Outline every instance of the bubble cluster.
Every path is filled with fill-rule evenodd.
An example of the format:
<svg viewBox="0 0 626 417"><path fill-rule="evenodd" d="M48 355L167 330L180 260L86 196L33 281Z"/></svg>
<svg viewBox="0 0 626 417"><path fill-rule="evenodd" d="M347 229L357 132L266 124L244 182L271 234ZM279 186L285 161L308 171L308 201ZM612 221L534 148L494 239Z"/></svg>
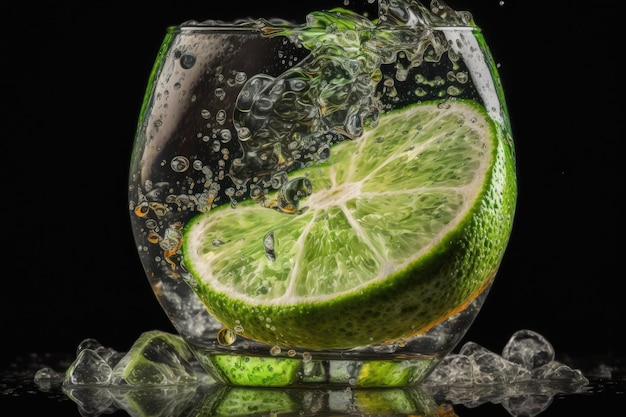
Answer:
<svg viewBox="0 0 626 417"><path fill-rule="evenodd" d="M234 158L229 169L229 175L238 187L244 190L252 183L264 189L277 173L298 169L329 158L332 144L339 141L359 138L367 124L375 126L383 109L381 95L391 99L398 97L396 82L406 82L411 69L418 67L425 61L437 62L450 47L443 35L415 23L419 21L415 10L395 8L388 5L381 9L384 17L376 24L364 17L351 12L314 12L308 15L306 24L296 27L277 26L261 19L255 22L268 37L287 36L312 52L306 58L276 77L265 74L257 74L247 79L237 98L233 119L242 154ZM467 83L467 73L459 71L450 73L450 79L428 79L421 74L416 77L415 97L425 97L433 92L426 87L441 87L435 95L458 96L464 91L456 85L445 88L446 82ZM435 21L439 19L449 24L467 25L471 16L440 5L427 11ZM395 68L394 78L384 75L380 67L392 63ZM282 184L272 186L277 190Z"/></svg>

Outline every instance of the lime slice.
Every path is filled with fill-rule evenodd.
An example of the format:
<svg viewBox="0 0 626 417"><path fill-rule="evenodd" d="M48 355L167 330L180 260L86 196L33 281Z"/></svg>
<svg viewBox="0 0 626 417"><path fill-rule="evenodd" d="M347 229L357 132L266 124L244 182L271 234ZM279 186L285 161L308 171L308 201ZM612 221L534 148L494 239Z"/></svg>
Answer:
<svg viewBox="0 0 626 417"><path fill-rule="evenodd" d="M313 193L297 201L297 210L270 209L247 199L233 208L224 206L196 216L183 229L183 255L185 264L195 281L191 284L212 315L226 327L243 336L269 344L314 349L347 348L402 339L424 331L458 311L491 283L503 256L512 225L516 196L515 168L512 145L488 116L484 108L470 101L427 102L385 114L377 125L360 138L336 143L327 162L289 173L290 184L309 184ZM279 202L285 191L269 198Z"/></svg>
<svg viewBox="0 0 626 417"><path fill-rule="evenodd" d="M211 370L213 375L217 375L219 380L230 385L243 386L251 386L280 387L290 385L296 381L299 368L299 360L288 358L273 358L225 354L221 355L217 354L208 356L208 361L203 361L204 366Z"/></svg>

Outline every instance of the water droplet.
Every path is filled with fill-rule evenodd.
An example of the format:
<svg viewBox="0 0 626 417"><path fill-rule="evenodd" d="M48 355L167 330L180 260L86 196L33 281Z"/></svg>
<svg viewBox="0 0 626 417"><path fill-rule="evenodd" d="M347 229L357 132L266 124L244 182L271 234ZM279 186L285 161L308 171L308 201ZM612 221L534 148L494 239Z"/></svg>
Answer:
<svg viewBox="0 0 626 417"><path fill-rule="evenodd" d="M313 193L311 181L305 177L299 177L294 179L287 182L281 189L279 198L286 204L292 204L297 207L301 199L309 196Z"/></svg>
<svg viewBox="0 0 626 417"><path fill-rule="evenodd" d="M250 129L246 128L247 127L237 128L237 135L240 141L246 141L250 139L251 139L252 135Z"/></svg>
<svg viewBox="0 0 626 417"><path fill-rule="evenodd" d="M219 134L221 139L222 143L226 143L230 141L232 138L232 134L230 130L226 129L222 129Z"/></svg>
<svg viewBox="0 0 626 417"><path fill-rule="evenodd" d="M224 90L221 88L217 88L215 91L215 96L219 98L221 100L223 100L226 94Z"/></svg>
<svg viewBox="0 0 626 417"><path fill-rule="evenodd" d="M457 96L461 94L463 90L455 86L449 86L446 91L448 95L453 96Z"/></svg>
<svg viewBox="0 0 626 417"><path fill-rule="evenodd" d="M234 79L237 84L243 84L247 79L247 74L244 72L236 72Z"/></svg>
<svg viewBox="0 0 626 417"><path fill-rule="evenodd" d="M227 115L226 111L222 109L221 109L217 112L216 117L216 119L217 123L221 125L222 124L226 121Z"/></svg>
<svg viewBox="0 0 626 417"><path fill-rule="evenodd" d="M237 334L232 331L231 330L224 327L219 330L217 334L217 341L220 345L224 346L228 346L234 344L237 338Z"/></svg>
<svg viewBox="0 0 626 417"><path fill-rule="evenodd" d="M427 91L420 87L419 87L415 89L414 94L418 97L423 97L427 95L428 94Z"/></svg>
<svg viewBox="0 0 626 417"><path fill-rule="evenodd" d="M180 63L181 67L185 69L189 69L193 67L195 65L196 61L196 57L192 55L188 54L185 54L180 57Z"/></svg>
<svg viewBox="0 0 626 417"><path fill-rule="evenodd" d="M266 257L271 261L275 261L276 257L274 247L275 249L274 233L273 231L269 231L264 237L263 243Z"/></svg>
<svg viewBox="0 0 626 417"><path fill-rule="evenodd" d="M202 170L203 166L203 164L201 160L194 160L194 162L192 164L193 169L198 171Z"/></svg>
<svg viewBox="0 0 626 417"><path fill-rule="evenodd" d="M171 161L170 165L173 171L178 172L183 172L187 170L189 168L190 164L189 160L186 157L182 156L175 156Z"/></svg>

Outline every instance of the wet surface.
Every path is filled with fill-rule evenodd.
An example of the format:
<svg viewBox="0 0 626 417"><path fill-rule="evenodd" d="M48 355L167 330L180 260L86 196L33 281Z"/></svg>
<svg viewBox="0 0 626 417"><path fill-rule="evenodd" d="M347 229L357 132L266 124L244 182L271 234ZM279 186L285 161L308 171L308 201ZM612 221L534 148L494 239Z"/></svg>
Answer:
<svg viewBox="0 0 626 417"><path fill-rule="evenodd" d="M615 357L577 358L562 357L561 361L581 370L590 382L584 386L557 385L534 387L517 387L518 395L510 387L465 389L461 390L444 387L425 393L418 389L407 397L405 391L389 390L373 394L367 390L359 397L359 391L333 388L309 391L299 390L225 389L212 386L173 387L113 394L105 389L67 391L63 389L60 381L38 384L34 382L34 373L46 366L58 372L61 377L71 362L73 355L33 354L8 361L0 371L0 404L3 409L11 409L22 415L36 415L95 416L100 415L139 416L205 416L224 415L225 410L231 415L266 416L294 415L307 416L336 415L408 415L415 411L426 414L434 403L438 412L450 416L514 416L525 415L558 416L614 414L626 403L626 368L624 359ZM263 400L260 406L244 408L232 406L234 399L255 395ZM391 398L398 402L397 407L381 408L374 403L374 399ZM285 397L300 403L285 407ZM366 403L353 403L356 397L371 399ZM410 397L413 405L399 404ZM503 397L500 392L504 389L512 393ZM307 403L305 398L321 400ZM110 401L111 397L124 399L120 401ZM229 400L229 407L224 407Z"/></svg>

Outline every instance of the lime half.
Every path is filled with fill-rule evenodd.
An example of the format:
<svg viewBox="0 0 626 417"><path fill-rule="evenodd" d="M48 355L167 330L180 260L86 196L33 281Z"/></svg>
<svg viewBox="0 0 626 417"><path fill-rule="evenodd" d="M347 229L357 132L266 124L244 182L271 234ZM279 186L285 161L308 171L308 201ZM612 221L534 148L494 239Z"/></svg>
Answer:
<svg viewBox="0 0 626 417"><path fill-rule="evenodd" d="M385 114L377 125L358 139L344 141L333 146L327 162L289 173L290 185L309 184L311 193L290 195L291 211L264 207L249 199L232 208L225 205L197 216L183 229L183 261L192 275L194 289L212 315L227 328L243 336L269 344L314 349L347 348L399 340L424 331L460 310L491 283L503 256L512 225L516 196L515 167L512 145L479 104L467 101L427 102ZM287 191L283 189L268 198L281 201Z"/></svg>

